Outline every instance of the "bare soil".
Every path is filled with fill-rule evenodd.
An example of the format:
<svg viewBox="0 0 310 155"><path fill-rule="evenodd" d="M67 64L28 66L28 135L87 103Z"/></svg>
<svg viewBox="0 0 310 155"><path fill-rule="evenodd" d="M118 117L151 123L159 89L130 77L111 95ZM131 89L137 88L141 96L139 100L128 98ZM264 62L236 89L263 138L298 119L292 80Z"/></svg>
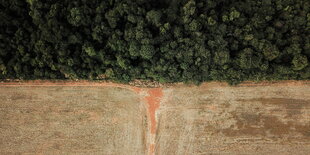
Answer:
<svg viewBox="0 0 310 155"><path fill-rule="evenodd" d="M165 97L166 101L162 103L158 112L158 129L156 137L157 146L156 153L159 154L267 154L282 155L299 154L301 155L310 154L310 84L299 82L284 82L282 83L262 83L258 84L248 83L232 87L225 84L211 83L205 84L199 87L180 86L177 88L172 88L166 89Z"/></svg>
<svg viewBox="0 0 310 155"><path fill-rule="evenodd" d="M159 85L154 84L149 86L142 84L136 86L119 84L107 82L73 81L8 81L0 83L0 154L107 154L112 155L127 154L137 155L149 154L172 155L187 154L191 155L202 154L288 154L310 154L310 81L294 81L262 82L258 83L248 82L235 86L230 86L225 83L212 82L203 84L199 86L179 84Z"/></svg>
<svg viewBox="0 0 310 155"><path fill-rule="evenodd" d="M11 86L0 86L0 154L6 155L11 154L101 154L145 154L146 150L145 139L145 127L144 123L145 110L141 106L139 96L132 91L116 87L105 87L87 86L83 87L71 86Z"/></svg>

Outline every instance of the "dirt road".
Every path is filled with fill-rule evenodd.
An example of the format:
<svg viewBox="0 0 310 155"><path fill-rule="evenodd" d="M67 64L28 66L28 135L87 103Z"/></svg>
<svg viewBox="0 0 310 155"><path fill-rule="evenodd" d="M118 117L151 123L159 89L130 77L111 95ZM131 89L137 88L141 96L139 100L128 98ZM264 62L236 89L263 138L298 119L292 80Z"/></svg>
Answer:
<svg viewBox="0 0 310 155"><path fill-rule="evenodd" d="M176 85L170 87L152 88L141 88L125 85L110 83L78 82L63 82L32 81L23 83L12 82L0 83L0 154L109 154L113 155L126 154L140 155L147 154L170 155L227 154L310 154L310 81L296 82L289 81L273 83L245 83L234 87L221 83L205 83L200 86Z"/></svg>

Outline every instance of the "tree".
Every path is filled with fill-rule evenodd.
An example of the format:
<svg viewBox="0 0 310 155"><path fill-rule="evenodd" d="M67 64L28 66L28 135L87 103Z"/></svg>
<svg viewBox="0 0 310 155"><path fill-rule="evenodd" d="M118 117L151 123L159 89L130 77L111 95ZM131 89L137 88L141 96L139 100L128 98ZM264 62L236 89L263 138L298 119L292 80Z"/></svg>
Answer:
<svg viewBox="0 0 310 155"><path fill-rule="evenodd" d="M307 65L308 67L308 59L305 55L299 54L297 55L295 55L292 61L292 63L295 71L296 70L301 70L305 68Z"/></svg>
<svg viewBox="0 0 310 155"><path fill-rule="evenodd" d="M246 80L309 79L309 64L310 52L309 25L310 21L308 0L267 0L255 1L247 0L243 1L223 0L173 0L169 1L139 0L134 1L126 0L90 0L66 0L58 1L36 0L0 0L0 79L8 79L24 79L47 78L61 79L65 78L98 79L107 79L124 82L134 79L158 80L162 82L192 82L197 83L213 80L226 81L233 85Z"/></svg>
<svg viewBox="0 0 310 155"><path fill-rule="evenodd" d="M259 68L262 62L262 56L258 55L255 54L255 51L250 48L246 48L242 50L239 54L238 62L240 67L243 69L252 69Z"/></svg>

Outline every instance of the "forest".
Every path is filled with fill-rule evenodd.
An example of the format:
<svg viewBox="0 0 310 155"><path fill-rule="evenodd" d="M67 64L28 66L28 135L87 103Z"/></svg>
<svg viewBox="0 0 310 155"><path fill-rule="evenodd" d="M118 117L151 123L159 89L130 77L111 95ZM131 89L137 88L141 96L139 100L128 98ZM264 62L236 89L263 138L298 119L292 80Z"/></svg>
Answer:
<svg viewBox="0 0 310 155"><path fill-rule="evenodd" d="M0 0L0 79L73 79L106 80L126 83L136 79L158 81L162 83L171 82L188 82L197 84L207 81L225 81L231 84L237 84L243 81L280 80L310 80L310 0L304 0Z"/></svg>

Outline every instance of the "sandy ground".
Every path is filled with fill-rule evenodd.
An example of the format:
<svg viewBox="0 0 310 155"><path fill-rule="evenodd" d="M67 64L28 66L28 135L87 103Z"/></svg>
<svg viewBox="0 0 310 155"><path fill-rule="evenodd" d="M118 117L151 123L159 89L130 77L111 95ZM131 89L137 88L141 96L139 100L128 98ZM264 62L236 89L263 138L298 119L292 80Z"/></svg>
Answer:
<svg viewBox="0 0 310 155"><path fill-rule="evenodd" d="M184 87L165 89L166 101L162 103L158 112L158 129L156 137L157 146L156 149L156 154L189 154L193 155L218 154L266 154L285 155L298 154L303 155L310 154L310 85L280 85L276 84L272 85L243 85L236 87L230 87L212 84L207 84L200 87Z"/></svg>
<svg viewBox="0 0 310 155"><path fill-rule="evenodd" d="M198 86L178 84L153 88L143 88L132 86L112 83L79 81L80 82L69 82L30 81L26 82L6 82L0 84L0 154L104 154L115 155L124 154L141 155L145 154L172 155L239 154L310 154L310 81L289 81L252 83L246 82L237 86L229 86L224 83L206 83Z"/></svg>
<svg viewBox="0 0 310 155"><path fill-rule="evenodd" d="M0 151L2 155L21 153L26 154L40 154L44 155L49 154L120 154L145 154L145 131L143 123L145 116L145 110L141 106L139 98L136 93L125 89L114 87L88 87L56 86L32 87L23 86L19 87L0 87Z"/></svg>

